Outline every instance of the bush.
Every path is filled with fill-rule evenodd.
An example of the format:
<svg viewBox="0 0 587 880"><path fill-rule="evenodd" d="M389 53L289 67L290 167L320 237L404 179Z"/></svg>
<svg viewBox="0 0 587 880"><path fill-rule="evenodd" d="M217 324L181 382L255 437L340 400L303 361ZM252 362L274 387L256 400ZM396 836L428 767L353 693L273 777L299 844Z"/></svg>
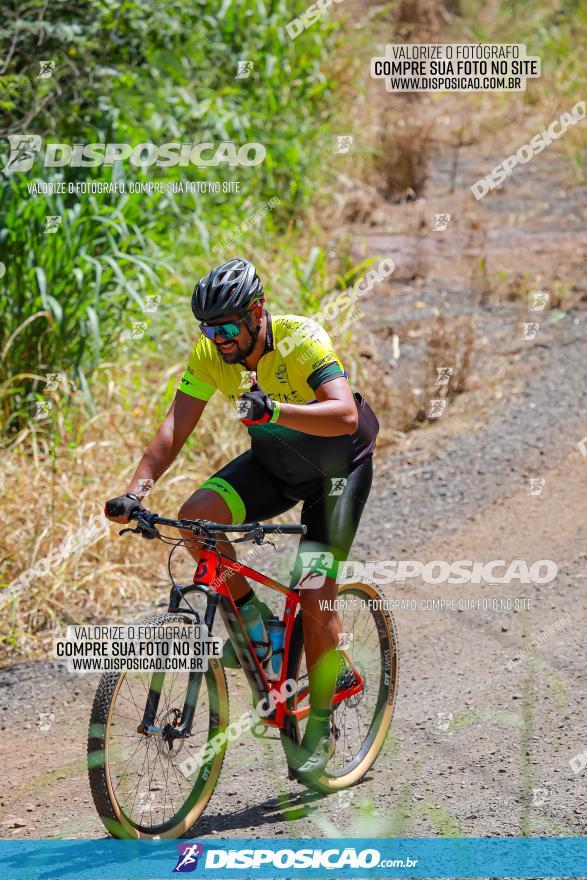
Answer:
<svg viewBox="0 0 587 880"><path fill-rule="evenodd" d="M5 173L0 203L0 241L6 272L0 283L0 406L10 437L23 426L47 372L67 372L89 392L85 375L110 351L117 332L130 317L130 308L143 309L143 296L162 287L160 252L174 258L188 251L192 259L208 262L216 241L278 193L278 205L263 220L268 230L276 234L309 202L320 175L318 157L332 109L333 77L327 72L329 53L336 52L332 20L320 21L293 42L286 34L284 24L307 6L304 0L291 3L196 0L188 4L179 0L52 0L25 0L7 7L0 37L6 62L0 81L0 110L6 134L36 134L57 143L144 143L261 142L266 149L266 160L256 167L137 167L117 161L112 167L45 169L33 166L43 181L78 181L84 179L150 179L223 181L238 177L239 193L174 196L168 195L29 196L26 172ZM44 233L47 215L61 217L56 234ZM41 60L55 63L50 77L38 79ZM243 78L236 78L236 61L253 62Z"/></svg>

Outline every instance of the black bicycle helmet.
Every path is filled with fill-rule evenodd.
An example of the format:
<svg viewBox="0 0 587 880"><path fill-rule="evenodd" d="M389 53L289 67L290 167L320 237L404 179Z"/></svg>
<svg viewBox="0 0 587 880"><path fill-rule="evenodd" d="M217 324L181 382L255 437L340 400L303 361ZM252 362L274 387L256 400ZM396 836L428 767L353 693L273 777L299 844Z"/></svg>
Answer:
<svg viewBox="0 0 587 880"><path fill-rule="evenodd" d="M213 269L196 284L192 297L192 312L199 321L213 321L227 315L244 313L253 301L263 296L263 287L253 265L245 259L234 258Z"/></svg>

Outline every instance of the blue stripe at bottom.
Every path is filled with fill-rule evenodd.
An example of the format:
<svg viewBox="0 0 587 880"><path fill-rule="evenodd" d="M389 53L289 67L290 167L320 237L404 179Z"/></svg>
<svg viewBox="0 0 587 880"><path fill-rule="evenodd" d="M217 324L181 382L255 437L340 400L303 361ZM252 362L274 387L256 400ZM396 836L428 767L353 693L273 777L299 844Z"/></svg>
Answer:
<svg viewBox="0 0 587 880"><path fill-rule="evenodd" d="M4 880L155 880L182 876L222 879L295 878L385 878L453 878L583 878L587 877L587 838L511 838L389 839L385 838L337 839L197 839L180 841L126 841L104 840L0 841L0 877Z"/></svg>

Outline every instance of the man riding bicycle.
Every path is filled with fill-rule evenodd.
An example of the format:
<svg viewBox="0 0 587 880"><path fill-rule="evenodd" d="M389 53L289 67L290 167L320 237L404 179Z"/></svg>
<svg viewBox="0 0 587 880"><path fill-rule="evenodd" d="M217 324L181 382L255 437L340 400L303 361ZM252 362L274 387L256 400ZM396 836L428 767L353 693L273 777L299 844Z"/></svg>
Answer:
<svg viewBox="0 0 587 880"><path fill-rule="evenodd" d="M209 399L217 389L235 406L251 437L251 448L220 469L186 500L177 516L182 519L204 519L229 524L260 521L277 516L302 501L301 522L307 527L292 576L292 586L299 581L303 560L322 560L323 578L308 577L307 589L300 582L300 595L310 694L310 714L301 746L301 760L295 771L300 781L323 772L335 748L330 723L332 698L345 665L338 649L341 623L332 603L337 594L336 575L338 563L347 559L372 482L372 455L379 426L375 415L358 392L353 394L346 373L324 329L313 320L293 315L273 316L264 308L264 290L253 265L245 259L233 259L213 269L196 284L191 305L202 332L194 347L171 408L142 457L125 495L107 502L106 515L115 522L126 523L146 493L140 487L153 484L169 468L198 423ZM255 606L265 620L273 613L254 593L245 577L237 572L226 582L239 609ZM182 532L191 556L198 562L200 553L190 532ZM235 550L223 535L225 554L236 560ZM224 665L231 665L230 645L225 646Z"/></svg>

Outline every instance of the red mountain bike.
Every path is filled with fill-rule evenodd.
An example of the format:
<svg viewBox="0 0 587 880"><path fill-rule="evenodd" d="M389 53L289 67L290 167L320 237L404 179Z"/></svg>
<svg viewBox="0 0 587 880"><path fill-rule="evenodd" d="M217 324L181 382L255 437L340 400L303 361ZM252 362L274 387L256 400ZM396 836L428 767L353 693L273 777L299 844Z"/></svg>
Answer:
<svg viewBox="0 0 587 880"><path fill-rule="evenodd" d="M92 707L88 744L89 781L95 805L106 830L118 838L175 838L189 834L212 796L219 777L230 732L227 681L219 659L209 659L207 672L138 672L104 673L101 678ZM141 622L146 625L202 623L202 615L190 605L188 596L195 591L206 595L204 621L211 635L218 609L252 692L254 704L266 707L257 722L278 729L287 758L301 741L310 706L298 588L292 589L224 555L218 548L220 533L243 533L236 543L248 540L263 544L268 533L303 534L306 526L247 524L233 526L201 520L171 520L143 510L133 514L137 527L122 530L180 545L187 541L159 534L158 525L191 531L201 543L201 556L191 585L182 586L174 582L169 565L172 584L168 612ZM398 679L397 631L380 592L371 584L353 583L340 586L337 603L346 640L343 653L347 666L339 677L333 701L332 726L337 748L324 774L311 785L324 793L340 790L361 781L379 754L392 719ZM260 662L226 583L233 571L285 595L285 636L283 660L279 681L269 680L270 655Z"/></svg>

